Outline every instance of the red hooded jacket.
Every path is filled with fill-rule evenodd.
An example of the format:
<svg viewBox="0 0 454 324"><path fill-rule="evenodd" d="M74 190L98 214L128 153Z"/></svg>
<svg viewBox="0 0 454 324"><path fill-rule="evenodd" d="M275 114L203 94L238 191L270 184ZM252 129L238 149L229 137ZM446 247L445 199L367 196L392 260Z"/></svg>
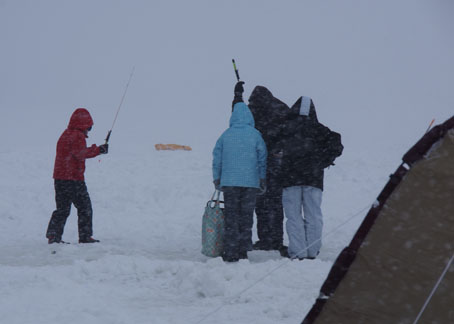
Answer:
<svg viewBox="0 0 454 324"><path fill-rule="evenodd" d="M94 157L100 154L99 149L94 143L89 149L86 145L87 130L93 125L93 121L88 111L84 108L77 108L71 116L68 127L62 134L57 142L56 155L53 178L60 180L73 180L84 181L85 159Z"/></svg>

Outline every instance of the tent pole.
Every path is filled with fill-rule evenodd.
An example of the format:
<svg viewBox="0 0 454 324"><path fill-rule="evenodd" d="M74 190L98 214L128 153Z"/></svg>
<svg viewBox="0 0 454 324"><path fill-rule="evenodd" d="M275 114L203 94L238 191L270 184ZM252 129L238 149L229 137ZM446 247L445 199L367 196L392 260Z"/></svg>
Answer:
<svg viewBox="0 0 454 324"><path fill-rule="evenodd" d="M417 324L426 308L437 289L447 272L453 262L454 258L454 254L453 254L447 265L444 270L434 287L431 292L423 306L417 317L413 323L413 324Z"/></svg>

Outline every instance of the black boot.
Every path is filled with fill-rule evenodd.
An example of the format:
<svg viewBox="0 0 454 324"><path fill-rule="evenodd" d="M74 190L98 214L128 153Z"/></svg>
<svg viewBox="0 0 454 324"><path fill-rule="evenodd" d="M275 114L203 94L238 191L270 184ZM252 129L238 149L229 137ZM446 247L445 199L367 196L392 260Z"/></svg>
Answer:
<svg viewBox="0 0 454 324"><path fill-rule="evenodd" d="M253 250L261 250L268 251L273 250L273 249L270 242L268 242L261 240L257 240L253 245Z"/></svg>
<svg viewBox="0 0 454 324"><path fill-rule="evenodd" d="M247 251L242 251L244 252L239 252L239 259L248 259Z"/></svg>
<svg viewBox="0 0 454 324"><path fill-rule="evenodd" d="M48 239L48 244L55 244L53 243L62 244L70 244L64 241L60 239L62 238L58 238L54 236L49 236Z"/></svg>
<svg viewBox="0 0 454 324"><path fill-rule="evenodd" d="M101 241L95 239L91 237L82 237L84 238L79 238L79 243L96 243Z"/></svg>
<svg viewBox="0 0 454 324"><path fill-rule="evenodd" d="M223 261L226 262L238 262L239 260L239 259L234 257L222 256Z"/></svg>
<svg viewBox="0 0 454 324"><path fill-rule="evenodd" d="M290 257L288 253L288 247L284 245L283 245L278 249L281 256L287 258L289 258Z"/></svg>

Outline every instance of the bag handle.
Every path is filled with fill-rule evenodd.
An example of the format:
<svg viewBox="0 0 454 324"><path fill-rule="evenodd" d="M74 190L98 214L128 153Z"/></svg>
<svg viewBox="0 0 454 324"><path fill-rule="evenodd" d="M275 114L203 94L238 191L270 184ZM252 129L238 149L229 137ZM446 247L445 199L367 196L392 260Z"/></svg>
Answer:
<svg viewBox="0 0 454 324"><path fill-rule="evenodd" d="M224 202L220 200L220 196L221 192L220 190L216 189L213 194L208 204L211 208L211 203L214 202L214 206L213 207L217 205L221 205L219 204Z"/></svg>
<svg viewBox="0 0 454 324"><path fill-rule="evenodd" d="M212 201L216 201L219 202L220 198L220 190L216 189L215 190L211 198Z"/></svg>

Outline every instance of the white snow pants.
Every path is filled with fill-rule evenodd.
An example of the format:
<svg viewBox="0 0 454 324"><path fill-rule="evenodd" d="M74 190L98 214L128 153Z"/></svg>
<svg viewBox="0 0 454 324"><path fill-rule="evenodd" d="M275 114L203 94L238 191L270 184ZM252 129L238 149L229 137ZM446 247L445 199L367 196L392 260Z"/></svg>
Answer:
<svg viewBox="0 0 454 324"><path fill-rule="evenodd" d="M321 239L323 223L321 208L322 196L322 190L311 186L291 186L283 189L283 198L282 198L285 216L287 219L286 224L286 228L289 240L288 252L291 258L315 258L319 253L321 246ZM302 211L304 211L304 218L302 212Z"/></svg>

